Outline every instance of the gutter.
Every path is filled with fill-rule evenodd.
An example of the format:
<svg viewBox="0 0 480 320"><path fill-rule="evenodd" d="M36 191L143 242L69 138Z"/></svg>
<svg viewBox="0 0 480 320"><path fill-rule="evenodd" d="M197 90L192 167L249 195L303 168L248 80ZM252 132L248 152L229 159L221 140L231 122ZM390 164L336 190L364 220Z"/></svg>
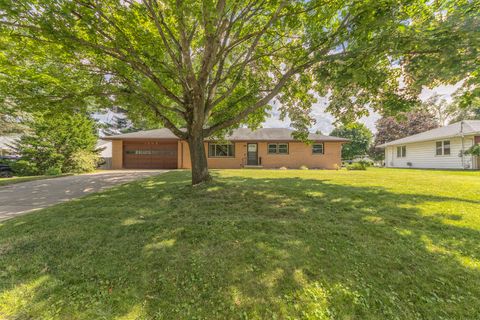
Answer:
<svg viewBox="0 0 480 320"><path fill-rule="evenodd" d="M465 133L461 133L463 134L458 134L446 136L437 137L432 139L424 139L415 141L407 142L403 142L393 143L394 141L382 144L375 146L375 148L384 148L392 146L404 145L421 142L436 141L440 139L444 139L460 137L463 138L465 135ZM472 135L474 136L478 134L480 134L480 132L470 132L472 133L468 133L468 135Z"/></svg>

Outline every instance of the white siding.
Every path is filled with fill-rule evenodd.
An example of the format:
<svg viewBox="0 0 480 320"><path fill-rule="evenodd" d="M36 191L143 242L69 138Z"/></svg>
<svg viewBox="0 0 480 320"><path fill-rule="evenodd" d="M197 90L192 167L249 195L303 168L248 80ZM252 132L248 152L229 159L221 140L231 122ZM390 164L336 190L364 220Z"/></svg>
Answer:
<svg viewBox="0 0 480 320"><path fill-rule="evenodd" d="M451 151L450 155L444 156L436 156L436 140L432 141L420 142L406 144L406 157L401 158L397 157L397 146L390 146L385 149L385 163L386 167L414 168L428 168L451 169L472 169L474 165L472 156L463 156L463 164L461 155L462 151L462 138L456 138L442 139L445 140L450 140L450 145ZM464 150L466 150L473 145L473 137L464 137Z"/></svg>

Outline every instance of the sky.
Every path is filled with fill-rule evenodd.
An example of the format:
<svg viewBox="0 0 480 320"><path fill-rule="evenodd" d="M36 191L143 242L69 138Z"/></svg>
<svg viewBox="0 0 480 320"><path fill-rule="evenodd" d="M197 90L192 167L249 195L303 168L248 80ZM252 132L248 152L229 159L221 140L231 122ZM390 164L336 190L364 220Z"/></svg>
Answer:
<svg viewBox="0 0 480 320"><path fill-rule="evenodd" d="M335 118L330 114L325 111L327 104L327 99L320 97L318 103L314 104L311 115L312 115L316 122L309 130L313 132L319 130L324 134L329 134L334 128L334 124ZM458 83L454 85L443 85L430 89L425 87L422 91L419 97L423 102L435 94L443 96L448 102L452 102L452 94L460 87L461 83ZM267 120L263 123L263 127L268 128L290 128L290 121L288 118L283 121L279 119L278 103L273 107ZM360 118L359 122L364 123L372 132L376 133L375 122L381 117L377 112L371 111L369 116Z"/></svg>

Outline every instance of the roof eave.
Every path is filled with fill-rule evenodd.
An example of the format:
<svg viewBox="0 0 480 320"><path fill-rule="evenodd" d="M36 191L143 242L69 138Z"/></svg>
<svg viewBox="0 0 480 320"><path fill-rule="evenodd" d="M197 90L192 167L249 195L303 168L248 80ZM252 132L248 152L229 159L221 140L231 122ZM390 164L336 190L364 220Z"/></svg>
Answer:
<svg viewBox="0 0 480 320"><path fill-rule="evenodd" d="M458 133L454 135L440 136L433 139L424 139L408 142L398 142L394 141L379 145L375 146L377 148L385 148L391 146L403 145L415 143L432 141L436 141L440 139L444 139L460 137L465 136L474 136L478 134L480 134L480 132L471 132L467 133Z"/></svg>

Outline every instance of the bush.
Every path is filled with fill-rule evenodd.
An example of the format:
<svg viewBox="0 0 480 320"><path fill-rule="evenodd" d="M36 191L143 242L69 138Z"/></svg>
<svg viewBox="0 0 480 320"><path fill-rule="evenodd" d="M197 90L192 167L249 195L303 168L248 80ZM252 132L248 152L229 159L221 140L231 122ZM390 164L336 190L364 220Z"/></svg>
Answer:
<svg viewBox="0 0 480 320"><path fill-rule="evenodd" d="M94 171L97 167L101 160L98 154L91 152L83 150L79 150L73 154L69 164L68 172L79 173L85 173Z"/></svg>
<svg viewBox="0 0 480 320"><path fill-rule="evenodd" d="M96 146L97 140L95 126L94 122L86 115L78 113L68 114L70 113L46 113L44 114L35 114L28 124L30 128L29 132L21 137L14 145L16 153L20 154L23 159L35 164L37 169L37 174L58 173L57 169L50 168L59 168L62 173L78 173L91 171L96 168L98 158L92 155L99 152Z"/></svg>
<svg viewBox="0 0 480 320"><path fill-rule="evenodd" d="M19 176L27 176L38 175L39 171L36 165L33 163L26 160L19 160L10 163L10 166L15 174Z"/></svg>
<svg viewBox="0 0 480 320"><path fill-rule="evenodd" d="M346 167L348 171L349 170L366 170L368 166L368 165L364 164L366 163L360 162L356 162L351 164Z"/></svg>
<svg viewBox="0 0 480 320"><path fill-rule="evenodd" d="M371 166L373 165L373 161L369 160L361 159L363 160L359 160L352 163L358 163L362 165L366 168Z"/></svg>
<svg viewBox="0 0 480 320"><path fill-rule="evenodd" d="M467 155L480 156L480 144L476 144L474 145L466 151L464 153Z"/></svg>
<svg viewBox="0 0 480 320"><path fill-rule="evenodd" d="M302 170L309 170L309 168L307 166L303 165L302 166L301 165L299 169Z"/></svg>
<svg viewBox="0 0 480 320"><path fill-rule="evenodd" d="M280 170L287 170L288 168L284 166L283 166L278 169Z"/></svg>
<svg viewBox="0 0 480 320"><path fill-rule="evenodd" d="M45 172L45 175L51 176L55 176L63 174L62 173L62 172L61 168L57 167L52 167L48 168Z"/></svg>

